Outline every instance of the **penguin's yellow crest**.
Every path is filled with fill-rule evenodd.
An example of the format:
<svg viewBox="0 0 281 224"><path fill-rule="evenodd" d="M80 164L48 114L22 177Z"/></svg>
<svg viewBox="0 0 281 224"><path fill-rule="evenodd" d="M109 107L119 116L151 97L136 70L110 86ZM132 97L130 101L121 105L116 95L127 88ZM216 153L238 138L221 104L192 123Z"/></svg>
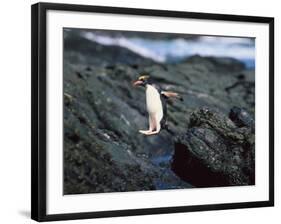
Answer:
<svg viewBox="0 0 281 224"><path fill-rule="evenodd" d="M149 75L143 75L139 77L138 80L143 81L143 80L147 80L149 77Z"/></svg>

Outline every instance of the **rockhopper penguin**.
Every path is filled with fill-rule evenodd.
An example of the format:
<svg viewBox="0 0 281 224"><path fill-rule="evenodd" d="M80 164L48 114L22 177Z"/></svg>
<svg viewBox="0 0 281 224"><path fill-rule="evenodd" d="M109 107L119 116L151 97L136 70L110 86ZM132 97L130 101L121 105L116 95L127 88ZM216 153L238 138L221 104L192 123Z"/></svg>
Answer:
<svg viewBox="0 0 281 224"><path fill-rule="evenodd" d="M149 129L147 130L139 130L139 132L145 135L152 135L157 134L160 132L161 128L165 128L166 127L166 123L167 109L166 100L170 98L177 98L181 100L183 99L177 93L173 92L169 92L161 90L156 84L152 82L148 75L143 75L138 78L133 84L135 86L144 86L146 89L146 105L149 116Z"/></svg>

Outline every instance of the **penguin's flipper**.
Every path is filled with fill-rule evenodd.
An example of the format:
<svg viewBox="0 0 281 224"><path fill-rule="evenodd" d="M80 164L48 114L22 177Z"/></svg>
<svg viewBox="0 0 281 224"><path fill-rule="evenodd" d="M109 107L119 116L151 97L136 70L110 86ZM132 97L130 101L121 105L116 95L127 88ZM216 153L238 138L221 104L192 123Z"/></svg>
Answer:
<svg viewBox="0 0 281 224"><path fill-rule="evenodd" d="M183 101L183 99L178 93L169 91L161 91L161 94L167 98L175 98L181 100L179 101Z"/></svg>

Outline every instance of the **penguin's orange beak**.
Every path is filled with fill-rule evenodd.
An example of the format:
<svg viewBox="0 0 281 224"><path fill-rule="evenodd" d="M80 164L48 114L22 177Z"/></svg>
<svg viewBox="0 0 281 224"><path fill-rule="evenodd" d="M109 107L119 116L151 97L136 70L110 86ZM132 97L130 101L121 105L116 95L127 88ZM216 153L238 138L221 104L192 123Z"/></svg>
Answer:
<svg viewBox="0 0 281 224"><path fill-rule="evenodd" d="M142 81L138 80L134 82L133 81L133 86L135 86L135 87L140 85L144 82Z"/></svg>

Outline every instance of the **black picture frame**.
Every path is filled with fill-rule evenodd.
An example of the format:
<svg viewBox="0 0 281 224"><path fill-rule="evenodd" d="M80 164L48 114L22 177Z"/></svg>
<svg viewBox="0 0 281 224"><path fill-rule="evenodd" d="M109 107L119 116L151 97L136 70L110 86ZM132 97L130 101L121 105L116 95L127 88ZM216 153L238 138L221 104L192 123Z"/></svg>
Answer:
<svg viewBox="0 0 281 224"><path fill-rule="evenodd" d="M31 116L32 124L32 153L31 158L32 162L31 167L32 180L31 185L31 193L32 197L31 204L31 218L38 221L46 221L78 219L125 216L170 213L229 209L248 208L274 206L274 18L266 17L247 16L204 13L185 12L181 11L170 11L130 8L108 7L66 4L42 3L32 4L32 15L31 19L32 31L32 40L31 55L32 63L31 67L32 79L32 112ZM220 204L168 207L108 211L77 213L48 215L46 212L46 130L47 127L46 112L47 107L46 102L46 42L46 14L48 10L59 10L81 12L94 12L129 15L155 16L199 19L223 21L265 23L269 25L269 121L269 201L263 201Z"/></svg>

